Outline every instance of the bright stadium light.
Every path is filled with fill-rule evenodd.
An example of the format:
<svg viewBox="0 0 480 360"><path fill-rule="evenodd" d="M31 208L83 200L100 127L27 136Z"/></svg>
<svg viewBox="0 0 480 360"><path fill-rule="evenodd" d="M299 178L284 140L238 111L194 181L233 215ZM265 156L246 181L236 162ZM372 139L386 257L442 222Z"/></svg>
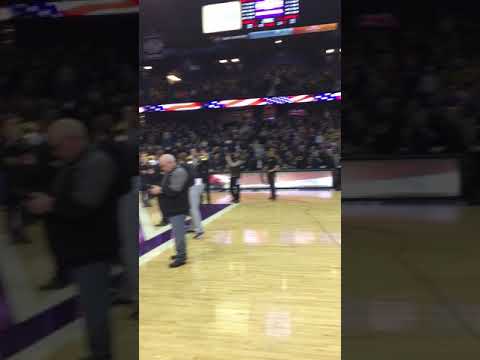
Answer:
<svg viewBox="0 0 480 360"><path fill-rule="evenodd" d="M240 59L238 58L235 58L231 59L232 64L233 63L237 63L240 62Z"/></svg>
<svg viewBox="0 0 480 360"><path fill-rule="evenodd" d="M151 66L144 66L143 69L146 70L151 70L154 68Z"/></svg>
<svg viewBox="0 0 480 360"><path fill-rule="evenodd" d="M335 49L328 49L324 52L326 52L326 54L331 54L335 52Z"/></svg>
<svg viewBox="0 0 480 360"><path fill-rule="evenodd" d="M173 83L182 81L182 79L177 76L173 74L170 74L166 76L167 80Z"/></svg>
<svg viewBox="0 0 480 360"><path fill-rule="evenodd" d="M283 42L283 40L277 40L276 39L275 44L282 44Z"/></svg>
<svg viewBox="0 0 480 360"><path fill-rule="evenodd" d="M230 62L226 59L221 59L223 60L219 60L219 63L223 63L222 64Z"/></svg>

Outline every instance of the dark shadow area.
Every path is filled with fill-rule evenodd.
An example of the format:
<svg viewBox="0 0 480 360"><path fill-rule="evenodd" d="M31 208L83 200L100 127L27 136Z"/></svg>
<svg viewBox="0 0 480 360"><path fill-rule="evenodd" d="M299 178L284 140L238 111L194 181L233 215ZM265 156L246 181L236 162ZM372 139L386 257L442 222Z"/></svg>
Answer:
<svg viewBox="0 0 480 360"><path fill-rule="evenodd" d="M480 143L478 101L478 44L472 39L479 26L474 18L454 4L447 9L435 4L423 4L410 8L377 3L343 3L343 56L342 71L344 93L342 131L342 267L342 359L450 359L454 357L474 360L480 343L479 313L480 295L473 284L478 276L475 264L479 246L476 240L479 197L477 187L479 176L478 152Z"/></svg>

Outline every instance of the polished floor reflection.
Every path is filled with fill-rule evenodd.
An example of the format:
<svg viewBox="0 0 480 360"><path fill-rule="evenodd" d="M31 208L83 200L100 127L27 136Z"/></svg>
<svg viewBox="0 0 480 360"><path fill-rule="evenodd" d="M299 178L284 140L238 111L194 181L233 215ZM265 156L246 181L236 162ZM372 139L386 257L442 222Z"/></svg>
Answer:
<svg viewBox="0 0 480 360"><path fill-rule="evenodd" d="M140 271L140 359L185 360L278 360L336 360L340 359L340 253L340 194L333 192L282 192L277 202L268 201L266 193L244 193L240 204L206 226L206 237L202 240L189 239L190 263L184 267L172 270L167 267L172 250L168 250L143 265ZM222 201L223 194L217 194L218 201Z"/></svg>
<svg viewBox="0 0 480 360"><path fill-rule="evenodd" d="M342 205L343 236L349 244L343 248L343 259L348 265L344 267L342 286L342 332L345 358L376 360L385 359L395 360L452 359L478 359L480 352L480 294L478 290L478 257L480 246L477 226L479 218L479 207L465 207L460 204L401 205L383 204L347 204Z"/></svg>

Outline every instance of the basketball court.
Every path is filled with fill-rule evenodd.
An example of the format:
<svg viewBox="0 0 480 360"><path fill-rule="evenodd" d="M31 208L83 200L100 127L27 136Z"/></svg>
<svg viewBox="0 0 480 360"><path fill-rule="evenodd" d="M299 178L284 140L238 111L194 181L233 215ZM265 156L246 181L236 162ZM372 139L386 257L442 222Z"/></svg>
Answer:
<svg viewBox="0 0 480 360"><path fill-rule="evenodd" d="M348 342L348 351L353 351L358 359L425 359L425 354L435 359L476 359L478 355L480 326L480 298L477 291L478 273L478 234L476 230L479 217L478 207L466 207L460 203L400 204L367 202L363 203L346 203L342 207L343 236L348 239L348 245L343 250L343 259L349 263L344 271L342 283L342 321L343 343Z"/></svg>
<svg viewBox="0 0 480 360"><path fill-rule="evenodd" d="M340 313L341 309L340 278L340 243L340 193L333 191L281 191L276 202L268 200L268 192L242 192L241 204L225 206L205 220L205 236L201 241L188 238L189 264L177 269L168 269L169 258L173 253L171 241L161 244L153 256L143 255L140 261L140 359L184 360L191 359L219 360L230 359L340 359ZM214 201L218 206L227 203L230 197L224 193L214 193ZM149 209L153 221L157 221L155 206Z"/></svg>

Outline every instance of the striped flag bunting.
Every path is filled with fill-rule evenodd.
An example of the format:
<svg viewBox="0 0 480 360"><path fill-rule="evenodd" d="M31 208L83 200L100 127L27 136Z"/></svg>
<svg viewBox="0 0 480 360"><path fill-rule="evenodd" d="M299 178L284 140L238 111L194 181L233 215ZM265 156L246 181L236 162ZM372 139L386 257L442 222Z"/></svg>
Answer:
<svg viewBox="0 0 480 360"><path fill-rule="evenodd" d="M303 103L322 102L341 101L341 92L335 92L333 93L325 93L317 95L302 95L290 96L270 97L243 99L219 100L204 102L194 102L170 104L148 105L138 108L140 113L153 112L178 111L187 111L204 109L209 110L216 109L237 108L257 106Z"/></svg>
<svg viewBox="0 0 480 360"><path fill-rule="evenodd" d="M43 18L50 18L74 16L109 15L133 13L138 13L139 9L139 0L86 0L49 2L44 0L39 0L26 4L24 3L14 4L7 7L0 8L0 21L5 21L14 18L32 18L36 17Z"/></svg>

